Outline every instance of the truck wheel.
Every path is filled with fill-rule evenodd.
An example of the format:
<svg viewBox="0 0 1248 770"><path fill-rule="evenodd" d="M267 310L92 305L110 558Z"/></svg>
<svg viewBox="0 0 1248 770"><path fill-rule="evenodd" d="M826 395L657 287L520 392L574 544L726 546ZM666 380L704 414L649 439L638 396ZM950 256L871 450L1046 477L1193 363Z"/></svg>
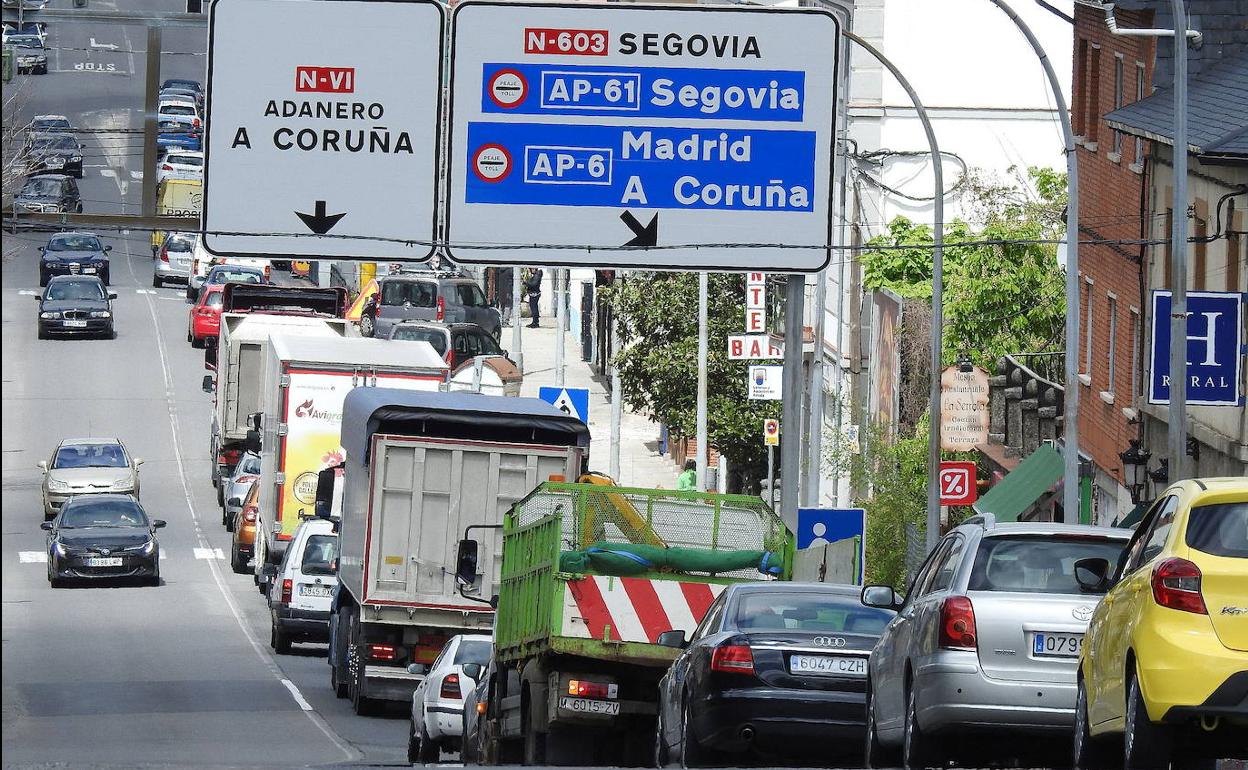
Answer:
<svg viewBox="0 0 1248 770"><path fill-rule="evenodd" d="M545 737L545 761L551 766L584 767L594 765L595 741L605 737L596 731L583 729L573 729L566 727L552 726ZM631 765L628 748L622 745L618 753L613 752L613 756L620 757L621 764Z"/></svg>
<svg viewBox="0 0 1248 770"><path fill-rule="evenodd" d="M347 681L343 675L345 667L345 657L342 653L343 640L347 638L346 620L348 616L346 612L340 610L331 616L332 622L337 624L329 652L331 687L338 699L348 698L349 692Z"/></svg>
<svg viewBox="0 0 1248 770"><path fill-rule="evenodd" d="M364 661L359 658L358 652L360 632L358 618L354 613L351 618L351 625L348 646L348 652L349 670L353 670L353 675L350 681L349 693L354 713L359 716L373 716L377 709L377 702L363 695L366 684L365 667Z"/></svg>
<svg viewBox="0 0 1248 770"><path fill-rule="evenodd" d="M531 700L527 683L522 695L521 725L524 731L523 742L524 747L523 756L523 764L531 766L545 764L546 735L536 730L533 722Z"/></svg>

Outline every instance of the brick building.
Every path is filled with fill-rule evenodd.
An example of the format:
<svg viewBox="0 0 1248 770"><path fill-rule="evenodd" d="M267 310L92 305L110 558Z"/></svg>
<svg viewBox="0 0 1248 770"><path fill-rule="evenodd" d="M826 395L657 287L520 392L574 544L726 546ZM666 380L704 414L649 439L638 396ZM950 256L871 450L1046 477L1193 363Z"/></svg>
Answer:
<svg viewBox="0 0 1248 770"><path fill-rule="evenodd" d="M1133 506L1118 456L1138 434L1136 403L1142 383L1140 357L1144 303L1141 267L1145 247L1137 245L1098 244L1080 246L1080 323L1081 327L1079 429L1080 450L1092 467L1092 505L1094 520L1108 522ZM1078 150L1080 192L1079 215L1081 240L1140 240L1143 236L1141 215L1149 141L1113 130L1104 123L1104 114L1151 95L1156 38L1113 35L1106 22L1106 10L1078 2L1074 7L1074 63L1071 111ZM1115 11L1120 28L1153 27L1154 12L1148 8Z"/></svg>

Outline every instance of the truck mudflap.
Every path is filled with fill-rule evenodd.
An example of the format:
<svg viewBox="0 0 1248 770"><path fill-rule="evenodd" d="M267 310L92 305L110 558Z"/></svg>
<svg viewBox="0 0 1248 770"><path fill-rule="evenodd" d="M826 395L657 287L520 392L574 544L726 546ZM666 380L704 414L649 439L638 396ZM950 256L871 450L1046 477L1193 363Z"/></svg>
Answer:
<svg viewBox="0 0 1248 770"><path fill-rule="evenodd" d="M407 671L406 667L368 665L364 666L364 687L362 695L371 699L406 702L410 702L412 695L424 678L424 674L414 674Z"/></svg>

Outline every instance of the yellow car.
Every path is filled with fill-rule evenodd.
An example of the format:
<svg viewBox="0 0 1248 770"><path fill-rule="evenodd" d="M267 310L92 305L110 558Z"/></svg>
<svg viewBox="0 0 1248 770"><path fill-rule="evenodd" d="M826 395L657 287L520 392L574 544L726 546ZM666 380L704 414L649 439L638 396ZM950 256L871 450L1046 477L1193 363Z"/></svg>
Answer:
<svg viewBox="0 0 1248 770"><path fill-rule="evenodd" d="M1170 486L1147 511L1116 567L1101 559L1085 559L1075 564L1076 577L1086 590L1110 589L1094 611L1080 653L1074 737L1075 767L1086 768L1120 764L1129 770L1167 767L1172 757L1188 766L1211 767L1216 758L1248 758L1248 478L1212 478L1181 481Z"/></svg>

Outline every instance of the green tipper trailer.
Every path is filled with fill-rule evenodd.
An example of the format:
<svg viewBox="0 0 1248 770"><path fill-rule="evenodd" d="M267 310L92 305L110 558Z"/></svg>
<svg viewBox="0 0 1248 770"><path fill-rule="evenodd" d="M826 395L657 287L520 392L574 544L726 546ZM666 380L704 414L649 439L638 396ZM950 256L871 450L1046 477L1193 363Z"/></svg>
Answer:
<svg viewBox="0 0 1248 770"><path fill-rule="evenodd" d="M513 507L504 521L500 587L495 620L495 659L490 670L490 693L482 724L487 761L520 761L561 765L648 764L652 758L658 681L674 659L684 638L692 633L724 585L745 580L791 580L794 540L777 515L756 497L613 487L592 476L595 483L544 483ZM476 542L461 541L459 565L460 581L470 581L475 570Z"/></svg>

